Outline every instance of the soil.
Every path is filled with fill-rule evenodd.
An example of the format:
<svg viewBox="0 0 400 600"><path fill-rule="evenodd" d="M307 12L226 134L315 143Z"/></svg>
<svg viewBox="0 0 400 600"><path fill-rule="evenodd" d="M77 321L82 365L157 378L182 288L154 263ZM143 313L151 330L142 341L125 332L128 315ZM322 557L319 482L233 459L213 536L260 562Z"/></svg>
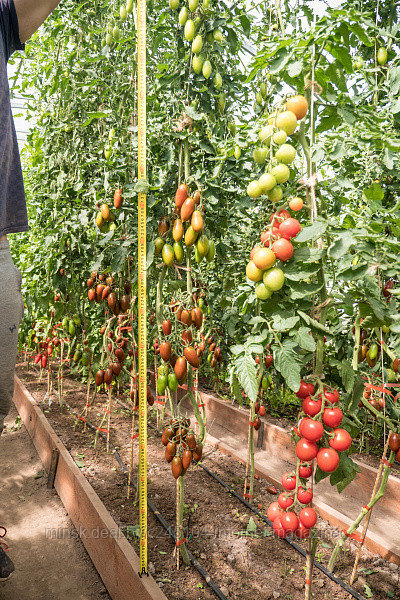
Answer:
<svg viewBox="0 0 400 600"><path fill-rule="evenodd" d="M185 477L185 492L188 547L227 597L232 600L304 599L304 558L284 542L274 537L269 527L237 499L233 497L198 466L191 466ZM83 431L84 425L65 406L61 408L54 393L49 406L46 381L38 382L38 370L21 364L16 371L42 408L53 427L113 517L138 551L138 509L133 499L127 500L127 479L111 454L106 454L104 441L100 438L95 449L93 430ZM149 511L149 570L170 600L181 600L189 595L195 600L214 600L216 596L194 568L182 565L177 572L173 543ZM176 483L165 460L159 432L149 428L148 453L149 498L171 526L175 524L175 507ZM400 600L399 567L387 563L364 549L359 567L359 576L354 586L361 594L380 600L392 598ZM233 459L206 445L203 460L204 464L240 494L243 490L244 468ZM113 400L111 420L111 441L118 450L126 466L129 466L131 414ZM314 600L346 600L352 596L315 569L313 576ZM76 413L82 413L86 402L86 387L64 375L64 399ZM334 541L341 533L319 518L318 526L320 541L317 552L317 559L327 565ZM348 581L354 560L354 544L348 543L341 555L336 574ZM267 492L268 482L260 480L256 482L254 503L263 513L276 497ZM107 396L103 393L98 395L89 412L88 420L98 427L107 407ZM137 475L136 467L138 448L134 440L133 481ZM150 412L150 423L156 424L156 408Z"/></svg>
<svg viewBox="0 0 400 600"><path fill-rule="evenodd" d="M6 420L6 426L0 442L0 466L1 492L0 524L6 526L8 530L5 540L9 547L8 554L15 564L16 570L9 579L0 583L0 600L28 600L40 598L42 600L65 600L69 598L76 600L88 600L109 599L109 596L62 504L55 491L47 489L45 476L41 462L26 430L21 424L15 406Z"/></svg>

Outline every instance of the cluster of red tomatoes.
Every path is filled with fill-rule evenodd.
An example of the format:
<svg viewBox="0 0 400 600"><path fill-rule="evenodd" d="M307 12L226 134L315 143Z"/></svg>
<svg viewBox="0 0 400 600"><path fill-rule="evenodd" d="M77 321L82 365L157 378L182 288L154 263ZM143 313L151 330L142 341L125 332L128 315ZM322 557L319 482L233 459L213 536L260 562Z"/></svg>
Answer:
<svg viewBox="0 0 400 600"><path fill-rule="evenodd" d="M296 454L298 461L296 472L283 474L282 485L285 491L280 494L277 502L273 502L268 509L267 516L273 523L275 533L282 538L292 533L302 539L309 537L311 528L315 525L317 518L315 510L309 505L313 498L313 492L306 482L312 477L313 471L312 461L316 460L318 466L324 473L332 473L338 468L340 460L339 452L348 451L352 442L350 434L344 429L339 427L343 418L343 413L339 406L339 392L335 389L323 388L322 392L317 395L314 384L302 381L299 389L296 395L302 400L302 415L298 428L294 430L297 437ZM294 511L299 508L298 514Z"/></svg>
<svg viewBox="0 0 400 600"><path fill-rule="evenodd" d="M273 213L270 218L270 225L260 236L261 245L254 246L250 254L250 260L247 265L246 270L246 275L248 279L256 283L255 292L258 298L262 300L266 300L271 297L272 293L281 289L284 285L285 277L283 270L276 266L276 261L286 262L292 258L294 250L291 240L296 237L301 230L301 226L298 220L292 217L288 211L284 209L277 213Z"/></svg>

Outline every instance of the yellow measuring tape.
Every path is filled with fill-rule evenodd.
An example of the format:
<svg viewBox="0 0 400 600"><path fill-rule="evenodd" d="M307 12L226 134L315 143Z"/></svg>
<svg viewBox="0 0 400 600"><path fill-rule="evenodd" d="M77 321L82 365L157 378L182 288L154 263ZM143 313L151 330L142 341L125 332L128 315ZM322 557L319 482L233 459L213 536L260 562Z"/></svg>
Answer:
<svg viewBox="0 0 400 600"><path fill-rule="evenodd" d="M147 313L146 290L147 284L146 261L146 193L139 193L138 200L138 305L139 379L139 504L140 544L140 575L147 574L147 464L147 336L146 321ZM147 179L146 164L146 15L146 0L138 0L137 7L137 28L138 78L138 179L143 181Z"/></svg>

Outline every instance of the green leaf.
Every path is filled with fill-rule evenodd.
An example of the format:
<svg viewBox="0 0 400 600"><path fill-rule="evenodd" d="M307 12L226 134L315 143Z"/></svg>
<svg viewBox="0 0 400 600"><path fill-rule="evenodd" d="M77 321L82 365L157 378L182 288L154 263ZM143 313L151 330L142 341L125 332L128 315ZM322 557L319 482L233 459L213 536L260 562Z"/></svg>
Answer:
<svg viewBox="0 0 400 600"><path fill-rule="evenodd" d="M331 336L333 336L329 329L302 311L298 310L297 312L306 323L308 325Z"/></svg>
<svg viewBox="0 0 400 600"><path fill-rule="evenodd" d="M258 390L256 364L252 355L248 348L244 347L244 352L238 354L234 360L234 365L236 374L241 385L251 402L257 402Z"/></svg>
<svg viewBox="0 0 400 600"><path fill-rule="evenodd" d="M312 352L316 350L316 344L315 340L312 335L310 329L305 327L300 327L296 333L295 340L298 345L303 349Z"/></svg>
<svg viewBox="0 0 400 600"><path fill-rule="evenodd" d="M273 326L275 330L280 332L289 330L294 328L297 323L299 322L300 318L296 316L293 316L288 318L284 318L277 314L273 314Z"/></svg>
<svg viewBox="0 0 400 600"><path fill-rule="evenodd" d="M318 220L313 223L313 224L302 229L296 237L294 241L297 242L304 242L312 240L315 240L319 238L324 234L326 230L328 225L326 221Z"/></svg>
<svg viewBox="0 0 400 600"><path fill-rule="evenodd" d="M249 522L247 526L247 532L250 533L254 533L257 531L257 527L253 517L250 517Z"/></svg>
<svg viewBox="0 0 400 600"><path fill-rule="evenodd" d="M340 493L354 480L356 476L361 470L344 451L339 453L340 458L339 465L336 471L330 475L330 482L332 486L336 485L339 493Z"/></svg>
<svg viewBox="0 0 400 600"><path fill-rule="evenodd" d="M276 346L274 348L274 366L281 374L292 391L297 392L300 386L300 378L301 366L298 361L297 344L288 339L283 342L282 347Z"/></svg>
<svg viewBox="0 0 400 600"><path fill-rule="evenodd" d="M82 127L87 127L93 120L97 119L106 118L108 117L108 113L106 112L94 112L92 113L88 113L88 117L86 121L82 124Z"/></svg>
<svg viewBox="0 0 400 600"><path fill-rule="evenodd" d="M295 283L293 281L290 286L291 288L291 299L296 300L302 299L315 294L323 287L324 283L307 283L303 281Z"/></svg>
<svg viewBox="0 0 400 600"><path fill-rule="evenodd" d="M357 240L353 236L351 232L346 231L336 235L336 238L333 242L328 249L328 255L335 259L339 259L347 253L349 249L352 245L356 244Z"/></svg>
<svg viewBox="0 0 400 600"><path fill-rule="evenodd" d="M149 182L146 180L138 180L134 188L134 191L137 193L141 193L148 194L150 187Z"/></svg>
<svg viewBox="0 0 400 600"><path fill-rule="evenodd" d="M301 73L303 69L303 61L299 60L297 61L291 62L288 66L287 71L289 76L293 78L296 77L301 74Z"/></svg>
<svg viewBox="0 0 400 600"><path fill-rule="evenodd" d="M289 51L283 48L277 52L274 59L270 62L269 69L269 73L277 73L286 65L289 60L291 55Z"/></svg>
<svg viewBox="0 0 400 600"><path fill-rule="evenodd" d="M359 373L355 373L354 378L353 386L351 392L351 393L346 401L346 405L348 410L351 415L358 409L358 405L363 393L364 389L364 381L362 377Z"/></svg>
<svg viewBox="0 0 400 600"><path fill-rule="evenodd" d="M351 365L347 360L343 360L341 364L342 364L342 378L343 384L347 392L350 393L352 390L354 385L355 379L355 373L352 366Z"/></svg>
<svg viewBox="0 0 400 600"><path fill-rule="evenodd" d="M318 272L321 267L321 265L317 263L306 264L300 267L297 260L286 265L284 273L286 278L291 281L300 281L305 280L314 275Z"/></svg>
<svg viewBox="0 0 400 600"><path fill-rule="evenodd" d="M375 182L370 186L368 187L363 189L363 195L366 200L372 200L381 202L383 200L384 196L384 191L380 185L376 182Z"/></svg>

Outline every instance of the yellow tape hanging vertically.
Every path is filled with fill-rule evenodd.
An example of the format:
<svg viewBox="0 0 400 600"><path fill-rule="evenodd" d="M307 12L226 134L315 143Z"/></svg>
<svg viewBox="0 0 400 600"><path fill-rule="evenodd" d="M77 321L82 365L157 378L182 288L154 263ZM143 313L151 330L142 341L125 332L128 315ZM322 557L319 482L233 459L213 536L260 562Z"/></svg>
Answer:
<svg viewBox="0 0 400 600"><path fill-rule="evenodd" d="M138 196L138 318L139 368L139 499L140 549L140 575L147 574L147 447L147 317L147 305L146 296L147 290L146 255L146 193L140 192ZM146 0L137 0L137 45L138 67L138 180L146 181L147 176L146 163L146 25Z"/></svg>

